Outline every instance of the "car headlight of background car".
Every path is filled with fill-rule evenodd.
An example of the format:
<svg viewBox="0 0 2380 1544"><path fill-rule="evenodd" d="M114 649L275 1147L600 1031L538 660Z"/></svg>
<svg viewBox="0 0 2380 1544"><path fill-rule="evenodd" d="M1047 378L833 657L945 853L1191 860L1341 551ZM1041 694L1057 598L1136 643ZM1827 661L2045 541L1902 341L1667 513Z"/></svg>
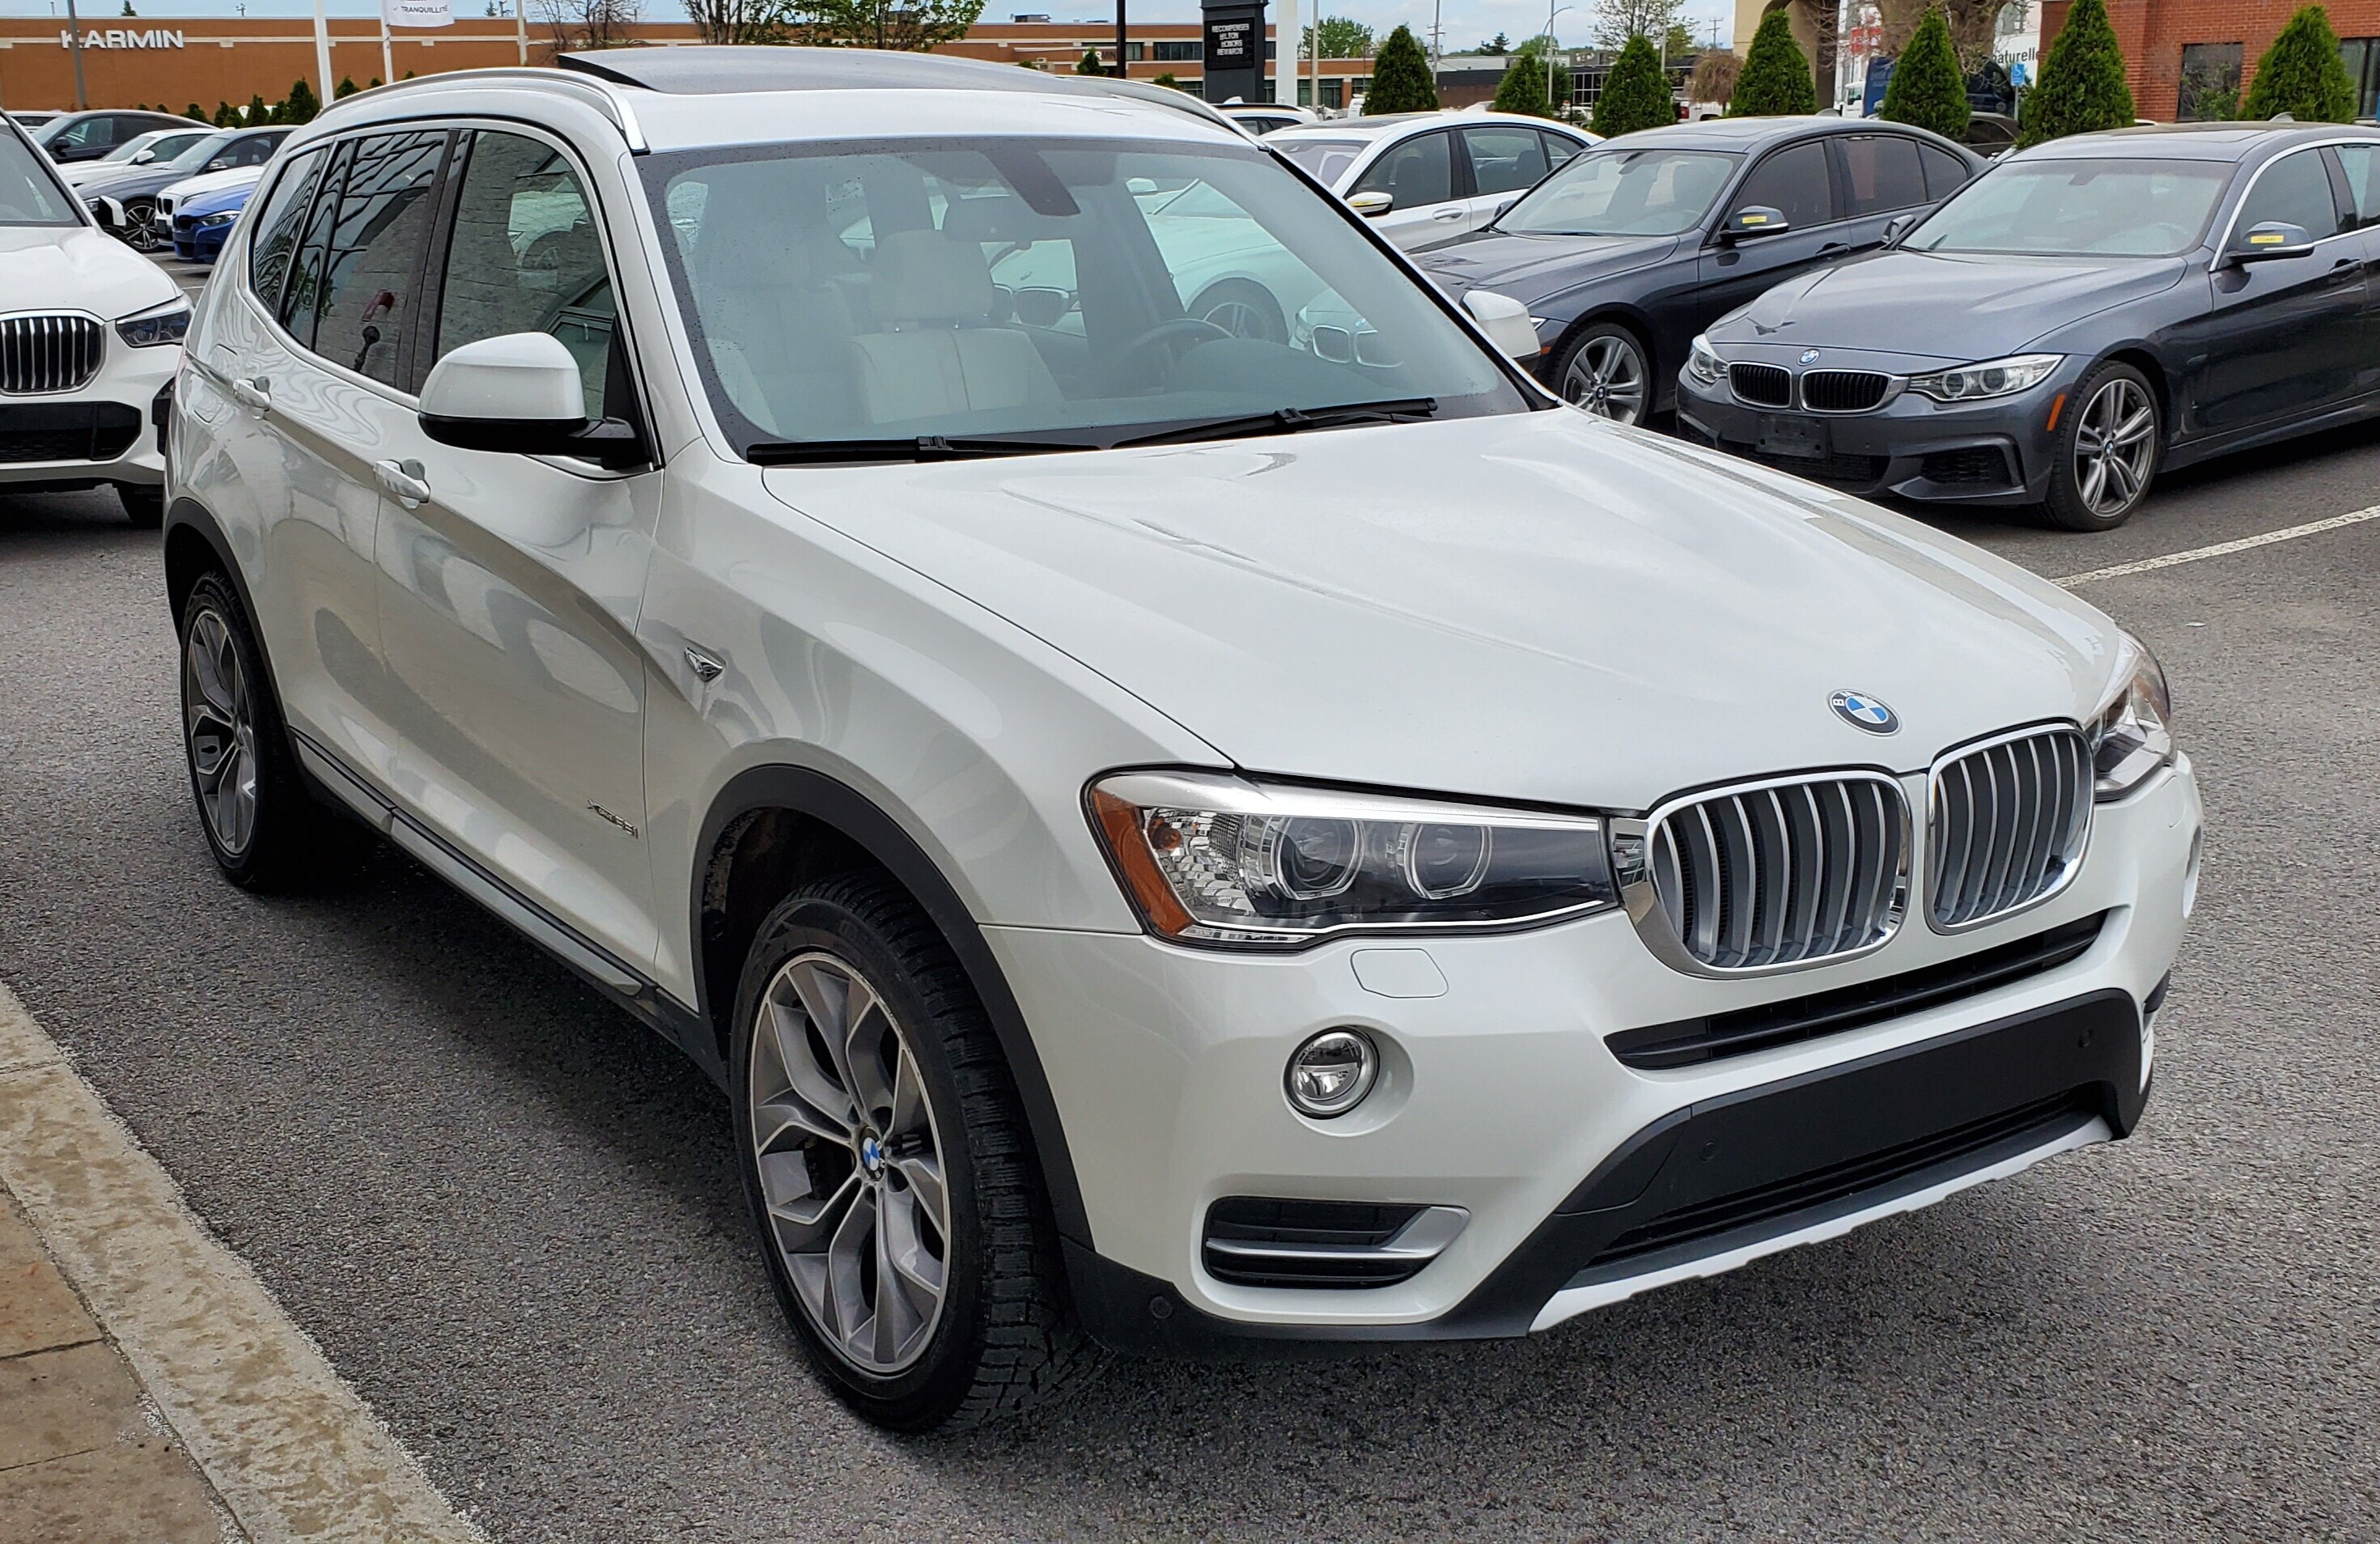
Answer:
<svg viewBox="0 0 2380 1544"><path fill-rule="evenodd" d="M2174 757L2169 691L2161 667L2145 647L2126 633L2119 650L2117 687L2095 716L2089 734L2095 756L2095 795L2101 802L2123 796Z"/></svg>
<svg viewBox="0 0 2380 1544"><path fill-rule="evenodd" d="M194 223L196 226L210 228L227 226L235 223L238 216L238 211L224 211L199 216Z"/></svg>
<svg viewBox="0 0 2380 1544"><path fill-rule="evenodd" d="M1617 905L1602 819L1595 815L1540 813L1261 783L1223 774L1132 772L1105 777L1089 790L1090 815L1125 888L1152 931L1173 941L1226 946L1293 949L1346 931L1414 930L1548 921Z"/></svg>
<svg viewBox="0 0 2380 1544"><path fill-rule="evenodd" d="M1724 372L1724 367L1706 335L1697 335L1692 342L1686 373L1698 383L1707 386L1717 385Z"/></svg>
<svg viewBox="0 0 2380 1544"><path fill-rule="evenodd" d="M1957 403L2003 396L2027 390L2048 377L2063 360L2061 354L2036 354L2006 358L1957 367L1911 378L1908 388L1939 402Z"/></svg>
<svg viewBox="0 0 2380 1544"><path fill-rule="evenodd" d="M177 297L172 300L121 319L115 324L116 331L127 344L136 348L180 343L186 335L191 318L191 310L187 299Z"/></svg>

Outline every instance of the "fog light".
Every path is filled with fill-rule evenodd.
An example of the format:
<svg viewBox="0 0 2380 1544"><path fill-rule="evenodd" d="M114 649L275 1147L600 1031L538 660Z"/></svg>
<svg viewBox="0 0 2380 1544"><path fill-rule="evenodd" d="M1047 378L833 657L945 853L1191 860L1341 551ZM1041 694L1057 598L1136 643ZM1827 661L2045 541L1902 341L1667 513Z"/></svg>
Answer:
<svg viewBox="0 0 2380 1544"><path fill-rule="evenodd" d="M1368 1095L1377 1080L1380 1058L1370 1038L1359 1030L1340 1027L1318 1034L1301 1045L1289 1061L1284 1081L1291 1105L1303 1114L1317 1118L1330 1118L1348 1112Z"/></svg>

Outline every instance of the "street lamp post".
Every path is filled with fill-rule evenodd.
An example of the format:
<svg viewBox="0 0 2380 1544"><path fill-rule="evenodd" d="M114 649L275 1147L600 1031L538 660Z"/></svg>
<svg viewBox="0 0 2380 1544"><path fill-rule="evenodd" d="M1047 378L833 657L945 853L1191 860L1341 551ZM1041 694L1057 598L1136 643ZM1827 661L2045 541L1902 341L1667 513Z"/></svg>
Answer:
<svg viewBox="0 0 2380 1544"><path fill-rule="evenodd" d="M82 52L82 34L75 6L75 0L67 0L71 50L76 90L76 106L79 111L88 107Z"/></svg>
<svg viewBox="0 0 2380 1544"><path fill-rule="evenodd" d="M1555 103L1553 85L1554 57L1556 47L1554 26L1556 16L1575 7L1566 5L1557 7L1549 0L1548 22L1545 31L1544 67L1546 78L1547 103L1549 114Z"/></svg>

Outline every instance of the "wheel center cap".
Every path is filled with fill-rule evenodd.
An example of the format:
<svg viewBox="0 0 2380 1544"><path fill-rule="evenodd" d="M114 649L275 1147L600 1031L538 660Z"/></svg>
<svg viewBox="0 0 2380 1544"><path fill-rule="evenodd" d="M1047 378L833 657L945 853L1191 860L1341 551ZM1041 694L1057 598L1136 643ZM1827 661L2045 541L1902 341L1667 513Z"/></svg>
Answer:
<svg viewBox="0 0 2380 1544"><path fill-rule="evenodd" d="M872 1179L881 1177L886 1165L886 1152L881 1139L873 1133L864 1133L861 1137L858 1148L859 1162L864 1172Z"/></svg>

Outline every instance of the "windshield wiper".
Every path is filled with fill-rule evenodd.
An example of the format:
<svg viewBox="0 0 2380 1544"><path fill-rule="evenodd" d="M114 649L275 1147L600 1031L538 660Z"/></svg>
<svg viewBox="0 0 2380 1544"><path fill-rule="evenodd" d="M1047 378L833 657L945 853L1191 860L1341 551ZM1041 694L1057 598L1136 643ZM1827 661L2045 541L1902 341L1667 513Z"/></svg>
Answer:
<svg viewBox="0 0 2380 1544"><path fill-rule="evenodd" d="M1287 407L1262 414L1230 417L1191 423L1154 433L1115 441L1115 448L1300 432L1368 423L1419 421L1434 416L1439 405L1435 397L1418 397L1304 409Z"/></svg>
<svg viewBox="0 0 2380 1544"><path fill-rule="evenodd" d="M981 436L954 438L939 435L892 438L806 441L760 441L745 448L746 460L759 466L937 461L1084 451L1099 448L1095 443Z"/></svg>

